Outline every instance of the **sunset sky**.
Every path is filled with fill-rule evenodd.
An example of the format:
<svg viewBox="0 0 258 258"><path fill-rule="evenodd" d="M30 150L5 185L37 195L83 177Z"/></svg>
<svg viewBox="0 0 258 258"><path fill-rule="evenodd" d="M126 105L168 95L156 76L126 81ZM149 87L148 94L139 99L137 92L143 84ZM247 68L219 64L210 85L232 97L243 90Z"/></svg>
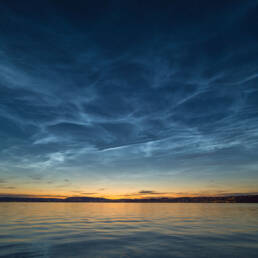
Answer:
<svg viewBox="0 0 258 258"><path fill-rule="evenodd" d="M118 198L132 198L218 195L258 193L258 0L196 1L18 1L0 1L0 196L84 196Z"/></svg>

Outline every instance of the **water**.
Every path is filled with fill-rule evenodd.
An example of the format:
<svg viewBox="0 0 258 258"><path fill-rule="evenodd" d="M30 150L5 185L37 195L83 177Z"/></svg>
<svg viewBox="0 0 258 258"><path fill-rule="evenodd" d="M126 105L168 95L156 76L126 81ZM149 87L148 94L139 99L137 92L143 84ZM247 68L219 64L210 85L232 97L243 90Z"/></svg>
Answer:
<svg viewBox="0 0 258 258"><path fill-rule="evenodd" d="M0 203L0 257L139 257L210 257L235 257L247 258L252 257L258 258L258 204L187 204L165 203L161 204L155 203L44 203Z"/></svg>

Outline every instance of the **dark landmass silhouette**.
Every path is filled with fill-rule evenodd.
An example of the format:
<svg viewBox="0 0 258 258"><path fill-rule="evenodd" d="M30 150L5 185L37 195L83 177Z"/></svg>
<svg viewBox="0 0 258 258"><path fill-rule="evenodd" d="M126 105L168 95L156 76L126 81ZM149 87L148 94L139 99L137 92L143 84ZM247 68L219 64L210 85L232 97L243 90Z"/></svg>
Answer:
<svg viewBox="0 0 258 258"><path fill-rule="evenodd" d="M125 199L112 199L93 197L69 197L64 199L54 198L44 198L12 197L0 197L0 202L63 202L61 203L70 202L108 202L117 203L121 202L130 203L258 203L258 195L245 195L241 196L233 196L211 197L183 197L171 198L163 197L159 198Z"/></svg>

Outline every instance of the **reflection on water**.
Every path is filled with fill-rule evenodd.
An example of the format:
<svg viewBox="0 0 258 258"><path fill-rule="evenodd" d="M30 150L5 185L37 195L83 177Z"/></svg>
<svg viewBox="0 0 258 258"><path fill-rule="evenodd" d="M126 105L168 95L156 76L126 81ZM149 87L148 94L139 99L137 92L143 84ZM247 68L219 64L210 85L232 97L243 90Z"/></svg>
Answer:
<svg viewBox="0 0 258 258"><path fill-rule="evenodd" d="M258 204L181 204L171 203L165 204L147 203L28 203L0 203L0 257L199 257L245 257L258 257Z"/></svg>

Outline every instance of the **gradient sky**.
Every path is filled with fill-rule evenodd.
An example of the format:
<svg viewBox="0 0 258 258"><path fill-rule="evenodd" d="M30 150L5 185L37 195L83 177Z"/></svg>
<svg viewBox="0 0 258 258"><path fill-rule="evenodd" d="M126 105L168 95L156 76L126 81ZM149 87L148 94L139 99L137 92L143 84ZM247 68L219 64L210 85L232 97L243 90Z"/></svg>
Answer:
<svg viewBox="0 0 258 258"><path fill-rule="evenodd" d="M240 194L258 192L258 9L258 0L198 1L45 1L0 1L0 195L102 196L116 198L124 196L136 198L145 197Z"/></svg>

